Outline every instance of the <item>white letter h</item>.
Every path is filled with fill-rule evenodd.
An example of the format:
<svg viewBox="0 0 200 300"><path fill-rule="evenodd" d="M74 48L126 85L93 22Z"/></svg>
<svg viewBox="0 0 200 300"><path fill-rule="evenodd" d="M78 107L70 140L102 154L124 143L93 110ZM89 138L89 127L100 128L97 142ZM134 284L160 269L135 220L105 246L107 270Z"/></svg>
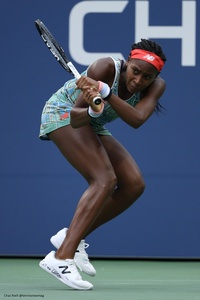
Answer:
<svg viewBox="0 0 200 300"><path fill-rule="evenodd" d="M191 0L187 1L182 1L182 26L149 26L149 1L143 1L137 0L136 3L135 33L135 38L136 42L139 42L141 38L157 38L182 39L182 58L181 62L182 66L195 66L196 50L196 1Z"/></svg>

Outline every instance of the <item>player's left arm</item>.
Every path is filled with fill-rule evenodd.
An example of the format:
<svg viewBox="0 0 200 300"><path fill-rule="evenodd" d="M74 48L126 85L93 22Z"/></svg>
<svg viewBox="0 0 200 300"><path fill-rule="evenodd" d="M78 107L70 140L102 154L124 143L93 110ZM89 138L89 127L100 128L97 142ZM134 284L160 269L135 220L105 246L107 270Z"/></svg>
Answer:
<svg viewBox="0 0 200 300"><path fill-rule="evenodd" d="M119 99L116 95L112 95L110 99L109 98L109 103L113 108L121 119L132 127L134 128L138 128L151 116L154 111L158 101L165 91L166 85L165 81L159 76L152 82L152 84L143 91L141 93L141 99L139 103L134 107L130 106L131 105L124 101L119 101Z"/></svg>

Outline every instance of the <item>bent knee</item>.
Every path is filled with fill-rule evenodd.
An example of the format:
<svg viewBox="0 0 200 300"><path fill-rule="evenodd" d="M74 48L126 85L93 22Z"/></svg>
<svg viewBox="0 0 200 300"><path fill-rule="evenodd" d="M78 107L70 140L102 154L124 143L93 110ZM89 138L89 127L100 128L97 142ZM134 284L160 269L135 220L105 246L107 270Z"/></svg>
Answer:
<svg viewBox="0 0 200 300"><path fill-rule="evenodd" d="M143 177L141 177L136 183L136 189L140 196L144 191L145 189L145 183Z"/></svg>
<svg viewBox="0 0 200 300"><path fill-rule="evenodd" d="M140 175L137 176L133 178L132 179L130 183L129 181L129 188L128 186L129 192L129 193L138 197L144 192L145 188L145 183L143 177Z"/></svg>
<svg viewBox="0 0 200 300"><path fill-rule="evenodd" d="M107 171L105 172L99 172L96 177L96 178L91 180L90 184L93 183L99 190L99 188L104 190L105 192L106 190L108 194L112 193L116 187L117 183L117 178L114 172L112 171Z"/></svg>
<svg viewBox="0 0 200 300"><path fill-rule="evenodd" d="M107 176L104 176L104 186L109 190L113 191L115 188L117 184L117 178L114 172L109 172L105 175Z"/></svg>

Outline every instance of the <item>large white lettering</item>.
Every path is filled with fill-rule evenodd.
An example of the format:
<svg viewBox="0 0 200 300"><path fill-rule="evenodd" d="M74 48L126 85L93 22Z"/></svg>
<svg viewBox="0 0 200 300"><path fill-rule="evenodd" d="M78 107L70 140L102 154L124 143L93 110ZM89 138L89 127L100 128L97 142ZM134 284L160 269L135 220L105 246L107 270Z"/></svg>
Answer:
<svg viewBox="0 0 200 300"><path fill-rule="evenodd" d="M135 41L138 42L142 38L181 39L181 66L195 66L196 61L196 0L182 0L182 24L179 26L149 26L149 1L143 0L135 0ZM130 1L81 1L75 5L71 11L69 18L69 51L73 59L78 63L82 65L88 65L93 61L101 57L109 56L113 56L125 59L121 53L95 52L89 52L84 49L84 19L87 14L92 13L122 13Z"/></svg>
<svg viewBox="0 0 200 300"><path fill-rule="evenodd" d="M135 31L135 40L139 42L141 37L150 38L157 38L180 39L182 40L181 61L182 66L195 66L196 50L196 1L190 1L182 1L182 26L149 26L149 1L136 1Z"/></svg>
<svg viewBox="0 0 200 300"><path fill-rule="evenodd" d="M84 46L84 18L87 14L92 13L122 13L128 3L128 1L82 1L74 6L70 14L69 21L69 50L72 57L76 62L82 65L89 65L93 61L101 57L110 56L115 56L124 59L122 54L120 53L89 52L85 51Z"/></svg>

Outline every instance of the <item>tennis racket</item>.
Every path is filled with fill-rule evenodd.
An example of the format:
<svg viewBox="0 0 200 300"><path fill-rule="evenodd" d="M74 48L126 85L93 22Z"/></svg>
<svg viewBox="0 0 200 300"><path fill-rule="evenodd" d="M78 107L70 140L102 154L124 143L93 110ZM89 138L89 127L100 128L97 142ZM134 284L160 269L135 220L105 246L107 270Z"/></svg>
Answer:
<svg viewBox="0 0 200 300"><path fill-rule="evenodd" d="M51 33L44 24L41 20L37 19L35 22L36 27L42 39L50 51L59 63L65 70L71 74L77 79L79 79L81 76L71 61L70 62L64 51L62 47L60 46ZM93 102L97 105L101 103L101 98L97 96L93 100Z"/></svg>

